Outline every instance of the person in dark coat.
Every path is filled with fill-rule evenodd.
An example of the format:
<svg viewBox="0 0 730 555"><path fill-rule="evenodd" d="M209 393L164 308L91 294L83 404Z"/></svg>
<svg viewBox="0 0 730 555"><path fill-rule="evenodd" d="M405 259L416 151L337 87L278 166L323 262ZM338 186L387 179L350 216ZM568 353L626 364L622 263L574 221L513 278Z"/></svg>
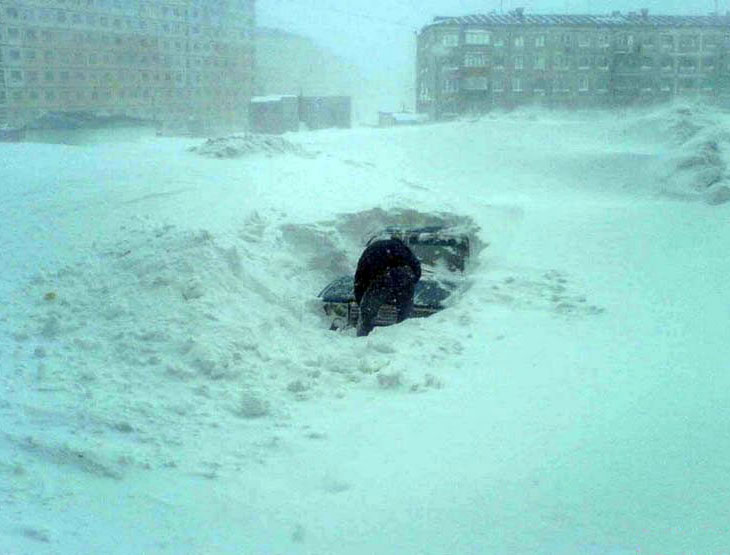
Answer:
<svg viewBox="0 0 730 555"><path fill-rule="evenodd" d="M367 246L360 258L355 275L354 288L355 299L359 306L359 318L357 326L357 336L366 336L372 331L377 314L383 303L394 302L396 307L396 322L401 322L411 315L415 286L421 276L421 266L419 261L408 247L398 239L377 240Z"/></svg>

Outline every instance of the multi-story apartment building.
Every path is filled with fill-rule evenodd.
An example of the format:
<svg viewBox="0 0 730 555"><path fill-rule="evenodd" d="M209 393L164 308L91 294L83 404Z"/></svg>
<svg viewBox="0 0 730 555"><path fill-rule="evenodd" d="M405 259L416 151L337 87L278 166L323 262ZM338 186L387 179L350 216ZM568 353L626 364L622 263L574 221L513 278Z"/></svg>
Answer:
<svg viewBox="0 0 730 555"><path fill-rule="evenodd" d="M530 15L519 9L503 15L497 14L436 18L418 34L416 99L418 110L438 119L453 114L486 111L493 107L511 107L527 103L570 107L612 106L669 99L678 95L702 95L722 97L730 94L730 65L727 56L730 46L730 17L714 15L706 16L653 16L646 10L625 15L617 12L607 15Z"/></svg>
<svg viewBox="0 0 730 555"><path fill-rule="evenodd" d="M22 126L47 113L62 112L85 112L102 115L134 117L175 124L193 119L209 122L245 122L253 83L254 0L0 0L0 125Z"/></svg>

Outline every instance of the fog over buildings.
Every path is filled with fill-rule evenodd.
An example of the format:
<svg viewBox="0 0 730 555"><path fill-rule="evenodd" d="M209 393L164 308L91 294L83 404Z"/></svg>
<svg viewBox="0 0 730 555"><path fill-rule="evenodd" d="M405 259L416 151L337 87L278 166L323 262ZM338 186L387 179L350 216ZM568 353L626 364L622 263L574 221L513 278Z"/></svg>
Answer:
<svg viewBox="0 0 730 555"><path fill-rule="evenodd" d="M200 0L179 0L164 2L92 0L69 2L50 2L42 0L8 0L0 3L0 124L25 125L49 113L90 112L96 115L134 117L173 125L193 119L244 123L252 86L254 53L253 48L254 0L208 3Z"/></svg>
<svg viewBox="0 0 730 555"><path fill-rule="evenodd" d="M336 3L307 0L242 0L232 1L172 0L165 2L95 0L64 2L41 0L1 0L0 5L0 124L22 126L49 113L90 112L104 116L125 116L157 121L161 126L188 127L201 121L245 125L249 100L255 94L351 95L356 122L373 121L378 110L423 109L432 113L452 113L451 107L435 110L426 101L433 88L449 86L448 79L425 88L423 59L417 60L418 40L438 16L442 26L445 18L508 13L608 15L612 13L662 15L724 15L728 8L728 0L615 2L560 1L461 1L413 0ZM688 61L678 55L691 46L677 44L671 83L666 75L656 75L651 85L636 85L641 89L652 88L659 92L707 89L722 69L723 48L714 48L715 60L705 56L704 39L695 27L684 40L698 40L697 56ZM552 88L542 77L475 75L472 65L462 88L490 91L528 87L538 91ZM724 18L717 18L712 41L724 48ZM597 73L620 65L607 62L596 53L590 67ZM446 67L464 69L464 52L457 49ZM574 74L572 84L559 83L558 88L585 89L586 80ZM590 77L590 89L609 89L600 75ZM458 101L481 110L496 104L491 98L489 102ZM663 56L651 60L657 73L669 68ZM483 67L496 67L501 60L491 55ZM555 64L581 65L580 56L571 61L559 60ZM506 64L534 63L509 56ZM642 65L646 57L630 62ZM512 100L495 105L516 105Z"/></svg>
<svg viewBox="0 0 730 555"><path fill-rule="evenodd" d="M370 97L381 97L381 108L388 109L405 104L415 109L416 95L416 35L437 16L463 16L476 14L505 13L521 7L526 14L585 14L606 15L616 11L626 14L647 9L651 15L706 15L715 11L724 14L730 7L728 0L706 0L689 2L676 0L652 0L636 1L626 0L595 2L584 0L465 0L459 1L437 0L401 0L394 2L379 0L368 2L357 0L343 5L331 2L318 2L314 0L265 0L257 3L257 20L263 25L287 30L311 37L318 44L358 67L366 79L379 85L368 91ZM388 99L380 93L384 90L388 91Z"/></svg>

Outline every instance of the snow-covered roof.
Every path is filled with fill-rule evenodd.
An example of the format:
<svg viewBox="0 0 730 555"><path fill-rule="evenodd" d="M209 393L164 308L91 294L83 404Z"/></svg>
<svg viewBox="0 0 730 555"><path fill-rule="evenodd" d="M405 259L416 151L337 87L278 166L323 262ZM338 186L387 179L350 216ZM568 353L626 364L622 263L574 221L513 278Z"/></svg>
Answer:
<svg viewBox="0 0 730 555"><path fill-rule="evenodd" d="M390 115L397 122L420 122L424 121L429 118L427 114L420 114L404 112L395 112L386 114Z"/></svg>
<svg viewBox="0 0 730 555"><path fill-rule="evenodd" d="M623 14L617 13L600 15L536 14L520 13L515 11L505 14L483 14L448 17L436 17L430 26L470 25L481 26L603 26L678 27L725 27L730 25L730 17L716 15L696 16L653 15L646 13L633 13Z"/></svg>
<svg viewBox="0 0 730 555"><path fill-rule="evenodd" d="M268 95L266 96L262 96L252 97L251 100L252 103L266 103L279 102L284 99L292 98L296 98L296 95Z"/></svg>

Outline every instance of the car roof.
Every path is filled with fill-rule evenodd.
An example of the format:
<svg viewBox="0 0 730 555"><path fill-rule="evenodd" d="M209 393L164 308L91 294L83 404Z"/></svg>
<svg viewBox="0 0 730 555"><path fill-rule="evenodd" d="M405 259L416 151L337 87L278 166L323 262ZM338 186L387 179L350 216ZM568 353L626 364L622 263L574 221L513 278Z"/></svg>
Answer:
<svg viewBox="0 0 730 555"><path fill-rule="evenodd" d="M455 228L443 226L424 226L420 227L388 226L370 238L367 243L369 245L375 241L390 238L396 238L408 243L457 244L468 248L469 244L469 239L468 235Z"/></svg>

